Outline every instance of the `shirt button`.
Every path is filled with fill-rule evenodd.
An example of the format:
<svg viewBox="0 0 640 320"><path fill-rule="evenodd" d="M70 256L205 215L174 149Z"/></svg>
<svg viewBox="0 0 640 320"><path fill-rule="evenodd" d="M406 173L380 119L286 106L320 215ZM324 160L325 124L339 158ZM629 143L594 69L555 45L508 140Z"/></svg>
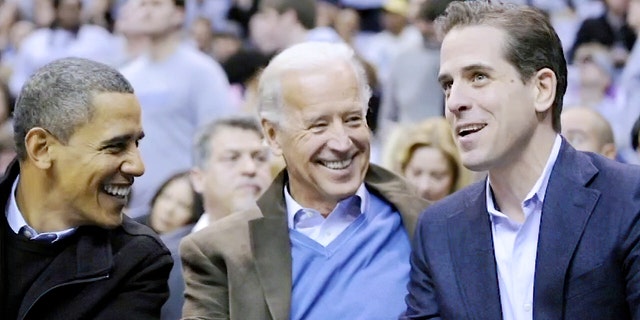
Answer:
<svg viewBox="0 0 640 320"><path fill-rule="evenodd" d="M526 304L524 304L524 309L526 312L530 312L532 308L532 305L528 303Z"/></svg>

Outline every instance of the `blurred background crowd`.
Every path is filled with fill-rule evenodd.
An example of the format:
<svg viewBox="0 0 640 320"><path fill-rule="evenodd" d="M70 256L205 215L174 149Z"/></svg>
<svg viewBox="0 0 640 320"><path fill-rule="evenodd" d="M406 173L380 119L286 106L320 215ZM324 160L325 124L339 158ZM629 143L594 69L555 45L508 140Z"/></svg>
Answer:
<svg viewBox="0 0 640 320"><path fill-rule="evenodd" d="M207 192L203 182L194 190L193 178L195 138L198 132L212 121L232 115L255 115L257 79L260 71L274 54L293 44L305 41L343 42L351 46L361 58L374 93L367 118L374 138L371 160L405 176L425 198L436 201L482 176L462 167L447 123L444 119L444 98L437 79L440 44L432 23L450 1L439 0L36 0L0 0L0 169L4 169L14 156L11 121L12 105L24 82L36 69L55 59L70 56L85 57L117 67L132 83L142 106L145 137L140 146L146 169L145 175L136 181L127 214L144 220L151 213L164 216L146 221L161 234L186 225L193 225L207 207L198 196ZM504 0L535 6L547 12L563 44L569 66L569 85L563 109L591 110L565 117L567 122L563 135L577 148L601 153L622 162L639 164L640 156L637 152L640 108L640 45L635 43L640 27L640 0ZM272 156L267 167L254 165L243 174L257 176L256 170L264 170L272 177L284 164ZM224 141L232 145L241 139L236 135L226 135ZM230 163L236 160L232 152L220 158ZM227 180L218 183L217 189L222 189Z"/></svg>

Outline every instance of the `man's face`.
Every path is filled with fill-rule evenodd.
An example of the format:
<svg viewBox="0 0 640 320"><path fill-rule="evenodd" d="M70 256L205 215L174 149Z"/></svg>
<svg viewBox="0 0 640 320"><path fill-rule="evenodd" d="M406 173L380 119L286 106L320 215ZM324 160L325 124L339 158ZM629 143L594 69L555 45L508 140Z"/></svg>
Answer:
<svg viewBox="0 0 640 320"><path fill-rule="evenodd" d="M264 6L258 12L251 17L249 25L251 39L254 45L263 53L270 54L280 49L283 45L283 41L280 36L285 32L281 27L281 16L275 9Z"/></svg>
<svg viewBox="0 0 640 320"><path fill-rule="evenodd" d="M192 171L192 179L195 190L203 195L205 206L205 210L210 211L214 210L227 214L245 209L254 203L269 185L272 180L269 163L269 151L258 134L253 131L235 127L220 127L212 136L209 145L211 152L205 168L197 168Z"/></svg>
<svg viewBox="0 0 640 320"><path fill-rule="evenodd" d="M482 171L510 164L521 159L529 146L530 138L536 128L537 122L536 108L534 102L535 86L528 83L524 84L516 68L505 59L503 53L505 34L501 29L487 26L470 26L451 30L445 37L442 45L440 71L440 81L445 92L445 114L453 130L455 141L461 154L461 159L464 165L473 171Z"/></svg>
<svg viewBox="0 0 640 320"><path fill-rule="evenodd" d="M81 23L81 0L61 0L56 13L58 21L61 27L69 29L78 27Z"/></svg>
<svg viewBox="0 0 640 320"><path fill-rule="evenodd" d="M354 72L346 63L339 63L320 69L309 71L291 71L282 77L282 91L284 103L281 122L279 126L263 120L272 148L277 155L282 154L285 160L289 177L289 190L296 201L306 207L314 208L324 213L330 212L338 201L354 194L362 183L369 164L370 140L370 132L365 119L364 106L368 102L362 101Z"/></svg>
<svg viewBox="0 0 640 320"><path fill-rule="evenodd" d="M144 166L138 148L138 142L143 136L140 105L134 94L112 93L98 93L93 97L94 114L91 121L78 127L65 145L56 141L50 149L52 154L51 191L57 195L53 199L60 200L55 205L57 210L68 215L68 225L74 226L85 225L97 225L105 227L115 227L122 222L122 210L125 205L135 177L141 176L144 172Z"/></svg>
<svg viewBox="0 0 640 320"><path fill-rule="evenodd" d="M135 21L135 31L152 37L165 35L180 28L184 21L184 12L174 4L174 0L132 0L130 11L132 21Z"/></svg>
<svg viewBox="0 0 640 320"><path fill-rule="evenodd" d="M454 182L454 171L443 152L435 147L425 146L417 148L412 154L411 157L404 170L404 175L407 180L418 189L419 194L424 198L432 201L436 201L441 199L448 195L452 190Z"/></svg>

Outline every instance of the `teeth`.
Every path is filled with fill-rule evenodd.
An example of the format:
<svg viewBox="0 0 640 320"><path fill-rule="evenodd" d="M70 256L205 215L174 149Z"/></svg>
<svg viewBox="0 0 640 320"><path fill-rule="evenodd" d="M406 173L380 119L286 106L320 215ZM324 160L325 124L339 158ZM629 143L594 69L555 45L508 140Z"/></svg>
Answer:
<svg viewBox="0 0 640 320"><path fill-rule="evenodd" d="M105 192L113 196L120 197L122 198L128 196L131 190L130 186L123 187L121 186L105 185L103 188Z"/></svg>
<svg viewBox="0 0 640 320"><path fill-rule="evenodd" d="M348 160L338 161L321 161L322 164L330 169L337 170L343 169L347 167L351 164L352 160L353 159L346 159Z"/></svg>

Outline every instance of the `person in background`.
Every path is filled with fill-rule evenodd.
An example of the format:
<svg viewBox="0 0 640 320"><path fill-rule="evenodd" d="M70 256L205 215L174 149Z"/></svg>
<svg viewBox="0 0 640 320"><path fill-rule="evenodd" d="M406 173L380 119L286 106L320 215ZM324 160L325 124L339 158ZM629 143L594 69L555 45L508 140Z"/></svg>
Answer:
<svg viewBox="0 0 640 320"><path fill-rule="evenodd" d="M259 10L251 19L249 24L250 36L251 40L258 50L265 54L270 55L277 53L292 45L303 42L312 41L341 42L341 37L330 27L316 28L316 19L317 5L316 0L260 0Z"/></svg>
<svg viewBox="0 0 640 320"><path fill-rule="evenodd" d="M134 180L145 172L137 144L144 136L139 103L129 82L116 70L100 63L80 58L65 58L45 65L29 78L20 92L14 111L14 128L17 157L0 183L0 203L5 212L0 234L0 312L6 319L64 319L69 317L91 319L158 319L162 305L168 296L167 280L173 263L169 252L152 230L131 220L122 211Z"/></svg>
<svg viewBox="0 0 640 320"><path fill-rule="evenodd" d="M133 188L133 195L127 212L133 217L138 217L149 212L150 200L162 183L173 174L190 169L191 140L199 127L209 121L237 112L231 102L229 84L222 67L210 57L200 52L181 37L184 20L184 0L135 0L134 17L138 19L136 26L137 34L147 36L150 42L148 52L120 69L135 88L143 110L143 121L148 139L139 149L146 162L147 172Z"/></svg>
<svg viewBox="0 0 640 320"><path fill-rule="evenodd" d="M596 111L592 109L584 107L566 109L561 115L561 120L562 136L577 150L598 153L610 159L616 159L616 146L612 129L608 121L600 114Z"/></svg>
<svg viewBox="0 0 640 320"><path fill-rule="evenodd" d="M466 186L470 183L471 176L467 169L463 167L451 134L451 129L447 121L442 117L429 118L418 124L410 124L398 127L398 131L391 136L396 141L390 141L384 158L388 168L406 178L409 183L416 187L420 196L431 201L436 201Z"/></svg>
<svg viewBox="0 0 640 320"><path fill-rule="evenodd" d="M171 177L162 185L154 196L151 201L151 210L146 219L146 224L160 235L170 233L182 228L192 228L202 214L203 210L202 201L199 195L193 189L189 176L189 171L178 173Z"/></svg>
<svg viewBox="0 0 640 320"><path fill-rule="evenodd" d="M179 260L179 244L181 239L192 232L196 232L234 213L252 206L272 180L268 147L264 145L261 129L254 118L242 116L235 116L212 121L202 127L194 138L193 166L190 175L191 183L203 200L204 212L196 224L188 230L181 229L171 234L163 235L162 239L170 250L175 260ZM172 270L169 281L170 297L163 307L161 319L171 320L180 318L184 301L185 283L182 274L181 264L176 264Z"/></svg>
<svg viewBox="0 0 640 320"><path fill-rule="evenodd" d="M115 44L115 39L106 29L94 25L82 24L81 18L82 0L55 0L48 4L53 6L55 17L52 25L45 28L37 29L25 38L15 58L9 85L12 95L16 96L27 78L37 69L54 60L65 57L81 57L97 61L114 66L120 61L122 53Z"/></svg>
<svg viewBox="0 0 640 320"><path fill-rule="evenodd" d="M259 84L260 99L259 112L264 133L274 154L284 158L286 166L253 207L217 221L206 228L183 239L180 248L186 286L183 318L270 319L389 319L397 317L402 310L409 269L409 241L417 215L429 203L412 193L409 185L390 172L369 163L370 141L371 134L365 120L370 93L364 69L348 45L323 42L305 42L285 49L272 60L262 73Z"/></svg>
<svg viewBox="0 0 640 320"><path fill-rule="evenodd" d="M487 179L467 187L432 205L420 216L413 248L407 310L401 319L466 319L640 319L640 224L640 167L620 163L593 153L576 151L560 134L563 98L567 85L567 67L561 43L546 15L532 7L486 1L454 1L436 22L443 37L439 78L445 97L445 112L464 166L474 171L488 171Z"/></svg>

